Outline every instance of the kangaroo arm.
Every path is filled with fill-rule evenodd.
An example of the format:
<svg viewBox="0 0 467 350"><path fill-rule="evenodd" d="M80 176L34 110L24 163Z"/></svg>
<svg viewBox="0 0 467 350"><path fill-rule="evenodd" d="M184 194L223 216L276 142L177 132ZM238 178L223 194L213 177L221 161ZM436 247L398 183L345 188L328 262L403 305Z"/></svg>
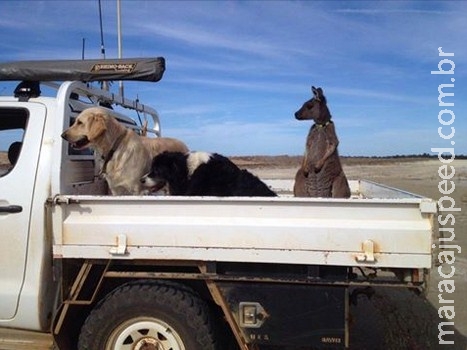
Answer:
<svg viewBox="0 0 467 350"><path fill-rule="evenodd" d="M326 161L336 150L339 143L335 130L333 123L330 123L330 124L326 126L326 135L327 147L325 152L322 158L318 161L316 165L316 169L317 171L321 170L321 169Z"/></svg>
<svg viewBox="0 0 467 350"><path fill-rule="evenodd" d="M302 161L301 167L304 174L306 177L308 174L307 165L307 161L308 153L306 148L305 151Z"/></svg>

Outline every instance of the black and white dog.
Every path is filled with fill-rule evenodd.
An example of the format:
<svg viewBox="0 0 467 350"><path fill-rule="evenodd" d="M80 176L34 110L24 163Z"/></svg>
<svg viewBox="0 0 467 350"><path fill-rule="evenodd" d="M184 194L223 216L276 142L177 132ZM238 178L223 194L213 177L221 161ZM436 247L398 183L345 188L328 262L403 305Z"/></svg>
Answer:
<svg viewBox="0 0 467 350"><path fill-rule="evenodd" d="M170 195L205 196L277 196L272 190L258 178L246 170L242 170L226 157L216 153L196 152L183 153L177 152L165 152L154 157L150 172L141 178L142 184L155 193L167 184Z"/></svg>

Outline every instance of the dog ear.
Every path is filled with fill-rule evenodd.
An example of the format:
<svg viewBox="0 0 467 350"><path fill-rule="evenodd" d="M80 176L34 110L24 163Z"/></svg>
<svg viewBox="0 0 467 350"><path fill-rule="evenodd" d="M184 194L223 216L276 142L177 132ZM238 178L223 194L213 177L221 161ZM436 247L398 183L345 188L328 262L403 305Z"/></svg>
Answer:
<svg viewBox="0 0 467 350"><path fill-rule="evenodd" d="M91 118L89 128L88 138L91 142L92 141L96 139L102 135L107 129L105 118L102 114L94 114Z"/></svg>

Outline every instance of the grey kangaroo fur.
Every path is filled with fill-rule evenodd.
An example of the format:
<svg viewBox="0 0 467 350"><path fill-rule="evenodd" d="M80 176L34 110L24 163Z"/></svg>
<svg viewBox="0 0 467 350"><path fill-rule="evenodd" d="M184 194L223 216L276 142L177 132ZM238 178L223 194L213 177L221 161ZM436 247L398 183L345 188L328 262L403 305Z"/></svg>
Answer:
<svg viewBox="0 0 467 350"><path fill-rule="evenodd" d="M295 113L296 120L313 120L314 122L307 136L305 152L301 166L298 170L295 177L294 192L294 196L299 197L322 197L345 198L350 197L350 190L347 179L343 171L338 153L337 147L339 142L335 130L334 124L331 120L331 115L321 88L316 88L312 86L313 97L304 103L302 107Z"/></svg>

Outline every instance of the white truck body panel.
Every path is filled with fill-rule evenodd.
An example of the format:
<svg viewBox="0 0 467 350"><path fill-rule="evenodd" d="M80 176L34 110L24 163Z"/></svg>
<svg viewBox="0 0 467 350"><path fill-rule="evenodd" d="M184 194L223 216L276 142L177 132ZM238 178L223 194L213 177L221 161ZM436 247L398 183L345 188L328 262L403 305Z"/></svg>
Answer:
<svg viewBox="0 0 467 350"><path fill-rule="evenodd" d="M0 291L0 324L20 325L25 328L40 329L48 322L47 317L42 311L49 308L53 301L49 296L52 291L43 283L43 279L49 276L51 261L42 257L51 253L51 241L50 236L44 235L44 217L43 212L44 204L32 199L37 198L46 198L49 192L50 181L50 154L46 148L51 145L42 137L45 132L46 113L53 111L53 104L46 104L33 102L25 103L17 102L15 107L22 108L31 116L27 121L28 127L24 134L23 141L23 146L29 152L23 152L15 166L10 172L0 178L0 206L16 205L22 208L21 213L9 214L4 213L0 214L0 234L4 243L0 246L0 278L2 287ZM5 107L11 105L9 101L4 102L0 101L0 107ZM45 164L49 165L49 169L40 166ZM39 299L38 295L45 299Z"/></svg>
<svg viewBox="0 0 467 350"><path fill-rule="evenodd" d="M54 255L61 258L118 259L194 260L225 262L255 262L352 266L366 266L386 268L430 268L433 237L432 217L437 205L431 200L370 183L356 181L351 186L359 190L352 199L295 198L288 197L266 198L165 197L58 196L55 201L60 204L53 207L54 225ZM387 198L366 198L365 190L376 192L378 186ZM365 256L365 241L374 244L371 253L374 259Z"/></svg>

